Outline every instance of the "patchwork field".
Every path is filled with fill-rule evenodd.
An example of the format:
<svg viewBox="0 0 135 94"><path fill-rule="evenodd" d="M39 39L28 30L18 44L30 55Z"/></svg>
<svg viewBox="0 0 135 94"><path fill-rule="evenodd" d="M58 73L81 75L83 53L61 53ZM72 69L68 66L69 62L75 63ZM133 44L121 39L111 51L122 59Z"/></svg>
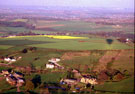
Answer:
<svg viewBox="0 0 135 94"><path fill-rule="evenodd" d="M74 34L73 36L60 35L58 34L63 32L66 33L68 32L72 34L73 33L94 32L92 33L99 32L115 32L120 31L127 34L134 34L132 25L127 25L121 24L120 26L103 24L97 24L93 22L79 21L72 20L74 21L68 20L51 20L25 19L15 19L11 22L25 22L30 25L34 25L35 27L31 29L26 27L18 27L0 26L0 36L7 35L13 35L5 38L0 37L0 66L0 73L3 69L7 69L7 67L3 67L3 65L11 65L15 71L20 71L25 73L25 78L26 80L30 80L34 78L37 74L42 83L48 84L59 85L61 78L66 78L69 70L72 69L77 69L82 74L96 75L96 77L100 75L97 71L101 72L102 70L106 70L110 72L110 70L120 72L123 77L122 81L114 82L115 81L113 77L116 77L116 78L120 75L115 75L112 73L113 76L112 79L109 74L110 78L100 85L96 85L94 88L94 93L90 94L95 94L95 92L95 90L97 94L117 94L121 93L125 94L132 94L134 91L134 77L133 79L134 73L134 43L130 42L130 43L119 42L116 38L112 36L110 37L106 37L94 35L90 35L82 34L83 35ZM46 69L46 65L49 59L54 57L60 58L59 64L64 67L64 70L54 69ZM0 93L3 92L6 94L6 92L16 92L16 88L15 88L7 83L1 75L0 77ZM14 62L9 64L8 62L4 61L3 57L21 57L22 58ZM36 72L26 73L24 72L27 70L20 70L20 67L27 67L37 71ZM26 33L26 36L13 36L20 33ZM59 92L51 94L66 94L65 90L61 93L57 90ZM39 87L35 88L34 92L39 92L40 85ZM112 39L112 43L108 43L107 38ZM37 34L42 34L38 35L27 34L31 32ZM79 94L89 94L89 92L83 92ZM24 86L20 88L24 91ZM41 35L45 33L47 35ZM68 94L72 94L74 93L66 93Z"/></svg>
<svg viewBox="0 0 135 94"><path fill-rule="evenodd" d="M87 32L85 31L90 32L94 32L92 31L97 32L103 31L106 32L117 31L132 32L134 28L132 27L134 26L129 26L123 25L122 24L120 28L115 28L118 26L112 25L103 25L97 24L93 22L77 21L69 21L71 20L67 21L46 21L38 20L36 23L37 27L48 28L57 29L55 30L62 31L80 31Z"/></svg>

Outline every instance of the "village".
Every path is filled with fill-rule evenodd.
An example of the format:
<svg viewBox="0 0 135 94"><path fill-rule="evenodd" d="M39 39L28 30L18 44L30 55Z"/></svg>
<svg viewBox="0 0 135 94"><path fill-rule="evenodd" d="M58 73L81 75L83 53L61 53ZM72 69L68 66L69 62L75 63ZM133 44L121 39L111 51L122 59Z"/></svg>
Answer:
<svg viewBox="0 0 135 94"><path fill-rule="evenodd" d="M75 93L75 92L79 92L85 90L91 91L94 90L94 86L97 85L103 84L106 81L110 79L106 72L108 71L103 71L97 75L93 74L95 72L91 73L82 73L78 71L80 70L75 69L71 69L71 68L67 70L65 67L58 63L61 61L61 58L53 57L48 60L48 63L45 64L46 69L45 69L45 72L40 70L32 70L31 68L27 69L22 67L20 67L18 71L10 70L12 69L4 70L2 70L0 74L1 75L5 78L5 79L11 86L15 86L17 88L17 92L21 92L20 87L26 86L27 84L27 79L24 78L25 75L30 75L32 73L39 73L43 74L48 72L46 72L47 70L51 70L53 72L58 72L56 71L62 72L67 71L67 76L59 80L59 86L54 87L52 88L61 88L63 90L67 90L71 91ZM13 63L23 58L20 56L18 57L9 57L3 58L3 61L8 62L6 65L7 66L11 66L11 63ZM124 78L124 75L118 71L117 70L112 72L116 75L114 76L118 76L118 79L121 80ZM22 70L20 69L25 69L23 70L27 72L20 73L19 70ZM53 87L43 86L46 90L47 87L48 89ZM37 82L32 82L35 83ZM29 88L28 90L30 90ZM43 87L42 88L43 90Z"/></svg>
<svg viewBox="0 0 135 94"><path fill-rule="evenodd" d="M92 88L94 88L94 85L98 84L97 80L96 78L89 75L90 76L83 75L77 70L76 69L72 69L71 71L71 75L70 73L67 78L62 78L60 81L60 85L65 85L65 84L69 87L71 87L80 83L83 83L84 84L83 87L77 87L79 88L75 87L74 89L72 88L74 93L75 92L77 91L73 90L76 88L78 88L75 90L78 90L82 88L83 90L84 86L86 89L85 85L87 85ZM17 92L20 92L20 89L18 89L26 84L24 77L24 76L25 75L20 72L16 72L13 70L7 69L9 70L2 70L0 74L1 75L3 75L6 81L12 86L16 86L17 88ZM58 58L51 58L46 65L46 69L53 69L51 70L55 69L64 70L64 67L57 63L61 60ZM9 62L9 65L11 62L15 62L16 60L17 59L4 58L5 61ZM21 58L20 56L19 59ZM74 78L73 76L74 74Z"/></svg>

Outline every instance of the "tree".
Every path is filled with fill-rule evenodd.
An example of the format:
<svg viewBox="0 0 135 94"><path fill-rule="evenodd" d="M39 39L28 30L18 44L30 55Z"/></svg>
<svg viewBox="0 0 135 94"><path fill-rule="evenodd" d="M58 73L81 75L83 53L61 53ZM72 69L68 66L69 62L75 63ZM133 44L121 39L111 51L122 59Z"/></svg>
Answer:
<svg viewBox="0 0 135 94"><path fill-rule="evenodd" d="M32 81L31 80L27 80L25 86L26 91L29 91L34 89L34 85Z"/></svg>
<svg viewBox="0 0 135 94"><path fill-rule="evenodd" d="M106 41L108 44L112 44L113 43L113 39L106 39Z"/></svg>
<svg viewBox="0 0 135 94"><path fill-rule="evenodd" d="M40 88L40 94L50 94L48 88Z"/></svg>
<svg viewBox="0 0 135 94"><path fill-rule="evenodd" d="M23 53L27 53L28 52L27 49L23 49L22 52Z"/></svg>
<svg viewBox="0 0 135 94"><path fill-rule="evenodd" d="M115 81L119 81L125 78L124 77L121 73L119 73L113 77L114 82Z"/></svg>

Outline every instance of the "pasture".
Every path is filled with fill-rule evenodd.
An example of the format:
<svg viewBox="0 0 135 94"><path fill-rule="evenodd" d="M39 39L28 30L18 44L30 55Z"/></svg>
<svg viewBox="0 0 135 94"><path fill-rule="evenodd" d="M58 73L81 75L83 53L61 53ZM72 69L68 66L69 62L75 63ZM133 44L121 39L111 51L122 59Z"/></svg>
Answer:
<svg viewBox="0 0 135 94"><path fill-rule="evenodd" d="M95 90L104 91L112 92L117 93L123 93L132 94L134 91L134 78L132 77L127 79L126 79L119 82L107 82L102 85L99 85L95 86Z"/></svg>
<svg viewBox="0 0 135 94"><path fill-rule="evenodd" d="M48 38L48 36L23 36L22 37L20 36L21 37L17 37L1 38L0 41L0 45L7 45L7 48L9 48L9 46L23 45L28 46L32 46L42 48L50 48L55 49L72 50L111 50L115 49L113 50L122 49L134 49L134 47L132 46L126 45L128 44L121 43L114 39L113 43L111 44L109 44L107 43L105 38L99 37L92 37L90 38L86 37L74 36L76 37L72 36L49 36L50 37L52 38ZM3 48L4 47L0 47L2 50ZM54 38L59 38L57 39Z"/></svg>

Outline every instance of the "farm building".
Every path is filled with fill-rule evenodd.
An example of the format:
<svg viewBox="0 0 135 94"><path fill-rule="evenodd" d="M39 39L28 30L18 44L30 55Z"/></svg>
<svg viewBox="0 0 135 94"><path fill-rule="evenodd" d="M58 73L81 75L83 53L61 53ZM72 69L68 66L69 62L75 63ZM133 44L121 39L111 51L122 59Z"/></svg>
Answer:
<svg viewBox="0 0 135 94"><path fill-rule="evenodd" d="M15 85L17 83L17 79L13 76L11 75L6 77L6 81L11 85Z"/></svg>
<svg viewBox="0 0 135 94"><path fill-rule="evenodd" d="M23 74L19 72L15 72L14 74L13 72L13 76L17 78L23 78Z"/></svg>
<svg viewBox="0 0 135 94"><path fill-rule="evenodd" d="M9 75L11 73L7 70L2 70L2 73L0 74L5 75Z"/></svg>
<svg viewBox="0 0 135 94"><path fill-rule="evenodd" d="M87 84L88 84L88 83L93 85L98 84L96 79L92 78L84 77L82 77L80 81L81 82Z"/></svg>
<svg viewBox="0 0 135 94"><path fill-rule="evenodd" d="M57 63L58 62L61 60L58 58L53 58L49 60L48 59L49 63L47 65L46 63L46 68L53 69L54 68L63 69L65 68Z"/></svg>
<svg viewBox="0 0 135 94"><path fill-rule="evenodd" d="M11 58L7 57L9 58L4 58L4 61L9 62L15 62L17 60L12 58Z"/></svg>
<svg viewBox="0 0 135 94"><path fill-rule="evenodd" d="M76 84L79 82L75 79L62 79L61 78L60 83L65 84L71 85Z"/></svg>
<svg viewBox="0 0 135 94"><path fill-rule="evenodd" d="M46 68L51 69L52 69L56 66L53 64L46 64Z"/></svg>

